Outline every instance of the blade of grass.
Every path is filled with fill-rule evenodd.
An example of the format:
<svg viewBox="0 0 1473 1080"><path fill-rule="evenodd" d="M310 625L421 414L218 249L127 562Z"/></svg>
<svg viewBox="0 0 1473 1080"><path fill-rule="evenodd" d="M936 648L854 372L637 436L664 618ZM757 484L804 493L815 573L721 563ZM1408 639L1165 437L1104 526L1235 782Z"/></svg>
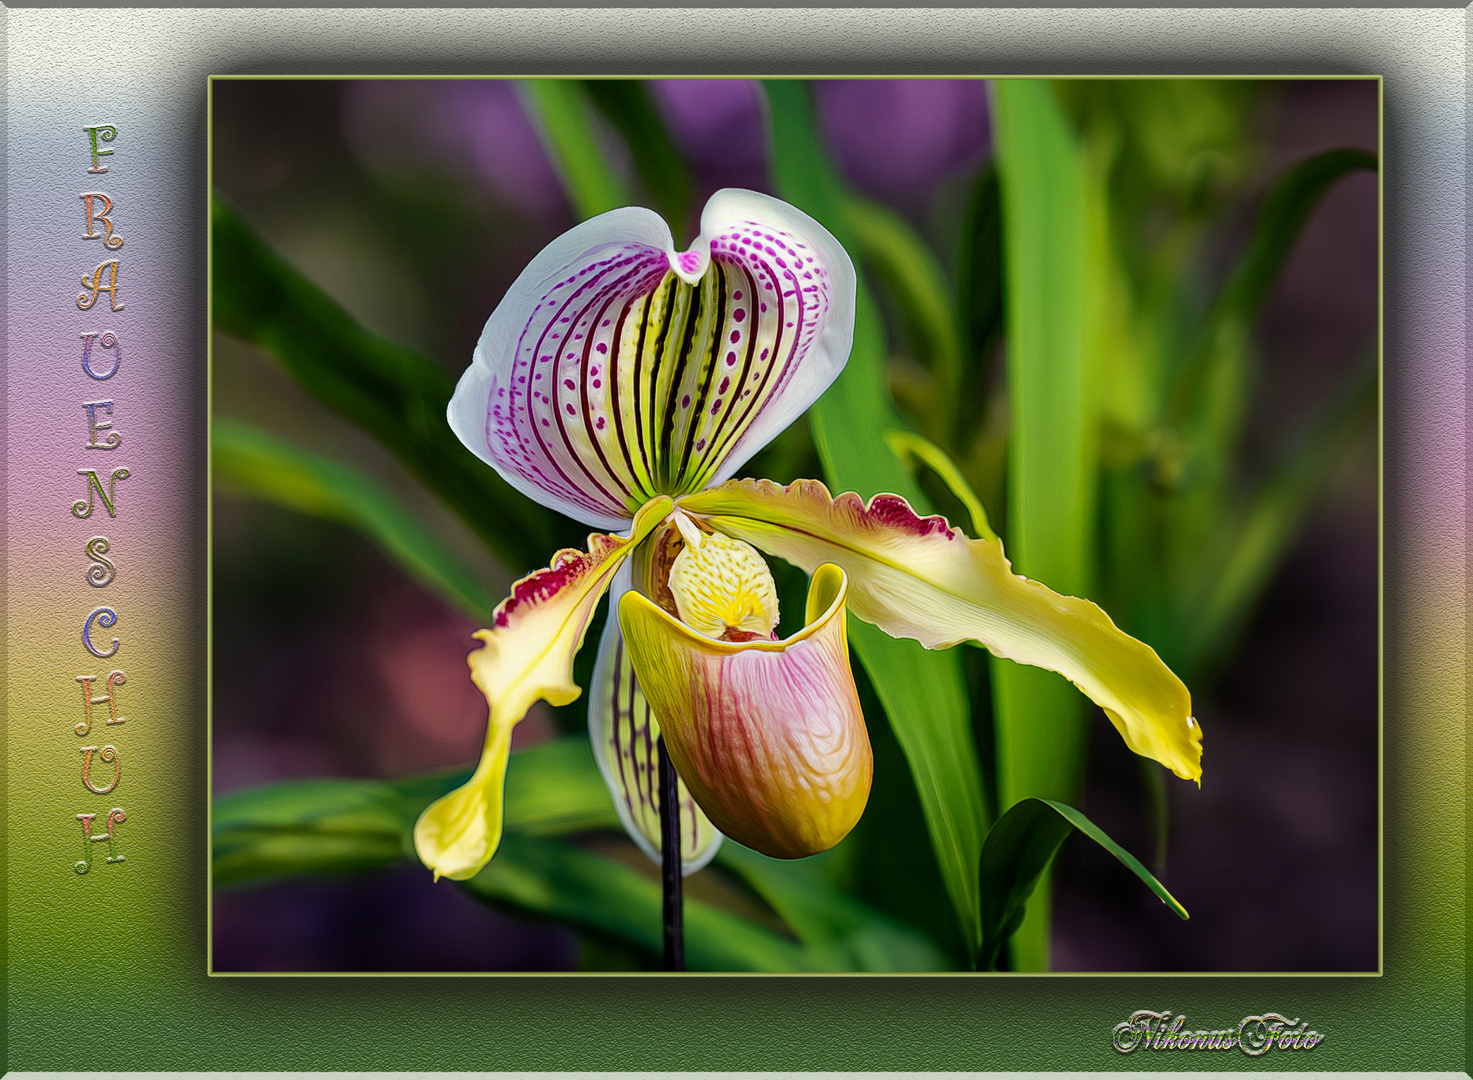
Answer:
<svg viewBox="0 0 1473 1080"><path fill-rule="evenodd" d="M1046 81L1001 80L993 84L995 148L1003 216L1008 390L1012 424L1007 477L1007 545L1015 570L1064 594L1086 595L1090 581L1095 485L1095 409L1086 358L1087 253L1085 171L1068 122ZM1059 676L998 660L992 666L1000 808L1026 797L1071 798L1080 779L1086 745L1084 700ZM1014 966L1021 971L1048 969L1048 890L1039 890L1013 947Z"/></svg>
<svg viewBox="0 0 1473 1080"><path fill-rule="evenodd" d="M1189 917L1186 910L1134 856L1119 846L1077 809L1057 801L1029 798L1019 802L1001 816L986 838L980 865L984 943L977 962L979 970L996 970L1004 945L1023 921L1026 904L1066 837L1076 829L1110 852L1183 920Z"/></svg>
<svg viewBox="0 0 1473 1080"><path fill-rule="evenodd" d="M539 133L549 158L563 180L565 189L577 215L584 219L631 204L626 185L598 150L589 102L581 85L577 81L558 79L533 79L517 84L525 109Z"/></svg>
<svg viewBox="0 0 1473 1080"><path fill-rule="evenodd" d="M556 538L554 516L515 491L465 448L450 430L444 417L454 383L433 361L362 328L331 298L277 255L228 204L217 198L212 204L212 312L215 328L262 348L309 394L375 436L421 481L467 521L488 546L512 568L521 572L544 564Z"/></svg>
<svg viewBox="0 0 1473 1080"><path fill-rule="evenodd" d="M271 502L299 512L349 525L365 533L381 550L427 588L467 614L480 619L488 619L496 601L482 583L422 525L419 519L371 477L333 460L310 453L249 424L217 418L211 429L211 461L215 477L234 493Z"/></svg>
<svg viewBox="0 0 1473 1080"><path fill-rule="evenodd" d="M626 79L588 79L580 83L590 100L623 138L630 151L635 168L644 187L653 198L658 208L677 233L686 223L693 185L688 167L669 135L644 83Z"/></svg>
<svg viewBox="0 0 1473 1080"><path fill-rule="evenodd" d="M1189 480L1169 506L1167 562L1179 596L1199 596L1198 581L1216 575L1221 554L1219 538L1236 524L1223 511L1237 506L1234 461L1258 368L1251 336L1253 322L1304 224L1332 185L1358 171L1377 167L1375 156L1360 150L1339 149L1319 154L1289 169L1264 198L1248 246L1193 339L1171 391L1169 415L1185 434L1189 451ZM1185 653L1188 637L1199 648L1207 643L1194 612L1174 613L1180 646L1191 664L1206 657L1199 651Z"/></svg>
<svg viewBox="0 0 1473 1080"><path fill-rule="evenodd" d="M1377 379L1374 364L1367 363L1348 381L1334 400L1327 404L1273 474L1254 495L1246 510L1233 515L1230 538L1217 550L1228 553L1212 561L1210 575L1204 572L1205 600L1193 606L1192 618L1179 618L1187 639L1182 648L1188 666L1196 668L1226 652L1315 507L1316 497L1335 470L1341 466L1350 447L1371 428L1376 415Z"/></svg>
<svg viewBox="0 0 1473 1080"><path fill-rule="evenodd" d="M875 628L850 619L850 640L871 678L910 767L942 875L968 946L974 949L980 933L975 869L986 822L980 770L972 739L968 698L959 658L954 652L928 653L914 642L894 640ZM910 473L879 436L883 431L905 428L884 390L884 339L881 321L861 278L857 303L854 345L844 372L808 414L826 477L835 490L855 489L867 495L886 492L902 495L920 510L927 503ZM781 196L814 216L848 246L843 191L823 153L803 84L777 80L765 84L772 123L774 181Z"/></svg>
<svg viewBox="0 0 1473 1080"><path fill-rule="evenodd" d="M844 198L845 222L861 259L898 308L910 342L932 377L928 418L934 436L948 442L952 434L949 422L961 389L962 346L957 319L950 300L952 290L938 257L903 217L883 205L851 194Z"/></svg>
<svg viewBox="0 0 1473 1080"><path fill-rule="evenodd" d="M1212 385L1224 377L1213 373L1213 366L1230 362L1242 353L1238 346L1274 282L1302 227L1326 193L1340 180L1360 170L1377 170L1377 156L1360 149L1341 148L1320 153L1290 168L1265 196L1256 218L1249 244L1209 310L1187 354L1173 394L1173 415L1180 420L1212 407L1215 395L1210 392Z"/></svg>
<svg viewBox="0 0 1473 1080"><path fill-rule="evenodd" d="M986 361L990 346L1002 332L1003 316L1002 221L997 170L990 164L981 171L972 186L962 226L955 291L959 322L962 332L962 378L954 399L948 404L952 415L950 426L961 450L969 445L980 451L987 438L979 418L984 410L988 369Z"/></svg>
<svg viewBox="0 0 1473 1080"><path fill-rule="evenodd" d="M1002 226L999 187L996 169L988 165L979 173L972 187L963 224L956 285L957 305L967 337L965 348L975 364L989 341L1001 331L1003 318Z"/></svg>

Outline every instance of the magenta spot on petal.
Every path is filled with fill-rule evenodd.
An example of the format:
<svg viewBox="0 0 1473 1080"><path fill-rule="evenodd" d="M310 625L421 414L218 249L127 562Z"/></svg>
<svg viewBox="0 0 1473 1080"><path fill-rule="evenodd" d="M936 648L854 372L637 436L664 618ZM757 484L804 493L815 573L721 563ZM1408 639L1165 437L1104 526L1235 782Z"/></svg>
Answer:
<svg viewBox="0 0 1473 1080"><path fill-rule="evenodd" d="M605 426L605 418L601 416L597 418L595 425L596 429L603 430Z"/></svg>
<svg viewBox="0 0 1473 1080"><path fill-rule="evenodd" d="M744 309L738 308L733 311L733 316L734 321L739 322L743 321L745 317L745 313Z"/></svg>
<svg viewBox="0 0 1473 1080"><path fill-rule="evenodd" d="M695 448L698 452L704 449L706 444L706 439L702 437L697 443ZM673 866L673 860L672 863Z"/></svg>
<svg viewBox="0 0 1473 1080"><path fill-rule="evenodd" d="M733 366L736 361L736 352L728 352L726 359L727 366Z"/></svg>
<svg viewBox="0 0 1473 1080"><path fill-rule="evenodd" d="M606 343L599 342L596 346L596 350L600 353L607 353L608 349ZM673 866L673 860L672 863Z"/></svg>
<svg viewBox="0 0 1473 1080"><path fill-rule="evenodd" d="M565 406L566 410L569 415L575 415L576 411L574 406L570 403Z"/></svg>
<svg viewBox="0 0 1473 1080"><path fill-rule="evenodd" d="M729 389L730 383L730 377L725 377L722 381L718 389L718 393L723 394Z"/></svg>
<svg viewBox="0 0 1473 1080"><path fill-rule="evenodd" d="M872 501L866 516L876 524L906 532L916 536L942 535L951 539L953 533L944 518L939 516L919 517L903 498L892 495L878 495Z"/></svg>
<svg viewBox="0 0 1473 1080"><path fill-rule="evenodd" d="M592 384L593 388L597 389L601 388L601 380L597 379L593 379Z"/></svg>
<svg viewBox="0 0 1473 1080"><path fill-rule="evenodd" d="M743 299L743 293L740 291L735 291L733 294L733 298L738 301Z"/></svg>
<svg viewBox="0 0 1473 1080"><path fill-rule="evenodd" d="M596 549L588 553L568 553L568 557L561 557L547 568L540 570L516 583L511 596L495 609L494 620L496 627L503 629L522 608L543 603L582 578L606 556L607 552Z"/></svg>
<svg viewBox="0 0 1473 1080"><path fill-rule="evenodd" d="M765 361L768 357L770 350L766 348L761 351L760 359Z"/></svg>
<svg viewBox="0 0 1473 1080"><path fill-rule="evenodd" d="M737 343L740 339L740 332L735 330L730 334L730 343Z"/></svg>
<svg viewBox="0 0 1473 1080"><path fill-rule="evenodd" d="M545 427L549 426L549 421L544 417L541 421L542 425Z"/></svg>
<svg viewBox="0 0 1473 1080"><path fill-rule="evenodd" d="M765 303L761 303L761 311L766 312L768 309L768 305Z"/></svg>
<svg viewBox="0 0 1473 1080"><path fill-rule="evenodd" d="M564 385L567 389L572 390L576 389L576 385L572 379L564 379Z"/></svg>
<svg viewBox="0 0 1473 1080"><path fill-rule="evenodd" d="M710 411L712 415L715 415L718 411L722 403L722 401L719 397L713 404Z"/></svg>

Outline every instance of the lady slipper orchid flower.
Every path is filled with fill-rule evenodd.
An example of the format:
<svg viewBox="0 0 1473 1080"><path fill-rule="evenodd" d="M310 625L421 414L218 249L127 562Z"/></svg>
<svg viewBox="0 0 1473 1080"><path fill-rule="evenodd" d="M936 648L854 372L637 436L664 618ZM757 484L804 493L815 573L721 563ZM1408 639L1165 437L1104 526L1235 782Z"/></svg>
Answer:
<svg viewBox="0 0 1473 1080"><path fill-rule="evenodd" d="M1002 657L1060 672L1103 708L1128 745L1185 778L1200 780L1200 737L1186 689L1149 647L1119 631L1097 606L1012 574L999 541L969 539L939 516L920 517L898 496L831 495L822 483L729 479L751 456L799 416L841 372L852 343L856 281L850 257L821 225L792 206L755 192L726 189L707 202L694 246L678 254L667 225L649 209L625 208L594 217L561 236L531 261L492 315L448 408L449 423L468 447L529 498L603 531L516 584L467 662L491 710L483 755L470 781L426 808L413 833L418 854L437 876L467 879L486 865L500 840L503 784L512 731L537 699L565 705L579 696L571 665L602 594L613 593L594 673L589 718L594 753L626 829L648 855L660 858L655 740L662 735L680 780L682 866L688 874L710 861L724 834L772 856L799 857L831 848L855 825L868 798L873 762L848 660L845 611L932 649L973 641ZM760 548L811 574L803 629L780 639L776 590Z"/></svg>

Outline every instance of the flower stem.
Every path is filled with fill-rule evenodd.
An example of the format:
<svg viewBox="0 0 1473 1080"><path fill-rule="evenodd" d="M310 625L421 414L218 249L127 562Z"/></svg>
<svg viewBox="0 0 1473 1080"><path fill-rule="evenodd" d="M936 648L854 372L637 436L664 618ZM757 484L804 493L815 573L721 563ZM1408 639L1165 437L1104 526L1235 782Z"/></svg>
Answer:
<svg viewBox="0 0 1473 1080"><path fill-rule="evenodd" d="M663 912L664 967L666 971L685 971L683 926L683 879L681 862L680 819L677 775L671 762L662 736L657 740L659 773L659 802L661 833Z"/></svg>

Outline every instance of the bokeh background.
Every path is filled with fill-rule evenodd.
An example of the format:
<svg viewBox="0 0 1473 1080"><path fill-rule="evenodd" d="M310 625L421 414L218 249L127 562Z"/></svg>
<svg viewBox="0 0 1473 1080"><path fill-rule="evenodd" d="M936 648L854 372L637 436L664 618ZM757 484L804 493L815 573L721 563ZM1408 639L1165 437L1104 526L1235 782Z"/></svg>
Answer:
<svg viewBox="0 0 1473 1080"><path fill-rule="evenodd" d="M1206 735L1205 786L1166 785L1170 824L1164 851L1151 781L1101 717L1095 716L1081 808L1125 847L1152 861L1194 917L1180 925L1098 848L1074 840L1064 845L1056 888L1054 967L1059 970L1368 971L1378 966L1377 468L1373 430L1367 429L1320 488L1303 531L1210 681L1191 686ZM458 377L495 302L528 259L575 218L513 82L222 80L213 84L213 184L278 250L368 327L435 358ZM352 530L217 490L214 508L214 794L293 777L397 777L474 760L484 728L484 702L466 677L464 659L475 624L423 591ZM214 893L215 970L562 970L631 962L567 931L491 911L411 868ZM1331 189L1300 233L1253 329L1262 359L1241 454L1250 467L1272 460L1377 346L1377 178L1365 172ZM990 159L989 92L984 81L817 82L813 97L829 149L852 185L903 214L948 262L972 180ZM1243 83L1233 92L1232 167L1218 170L1217 213L1192 269L1207 289L1226 274L1272 181L1293 164L1330 147L1378 148L1377 84L1373 80ZM213 339L215 415L249 420L325 455L351 461L396 491L497 592L512 577L377 444L300 392L264 354L220 333ZM760 94L749 82L667 81L648 87L699 187L693 205L722 185L772 190ZM541 710L516 731L520 746L574 730L569 717ZM1082 129L1110 84L1079 82L1060 89ZM903 407L912 360L897 347L892 384ZM975 401L979 427L996 398L997 363ZM809 447L788 447L793 475L816 475ZM881 764L886 760L884 724L870 725ZM621 161L618 137L605 132L611 156ZM1163 239L1174 204L1162 199Z"/></svg>

